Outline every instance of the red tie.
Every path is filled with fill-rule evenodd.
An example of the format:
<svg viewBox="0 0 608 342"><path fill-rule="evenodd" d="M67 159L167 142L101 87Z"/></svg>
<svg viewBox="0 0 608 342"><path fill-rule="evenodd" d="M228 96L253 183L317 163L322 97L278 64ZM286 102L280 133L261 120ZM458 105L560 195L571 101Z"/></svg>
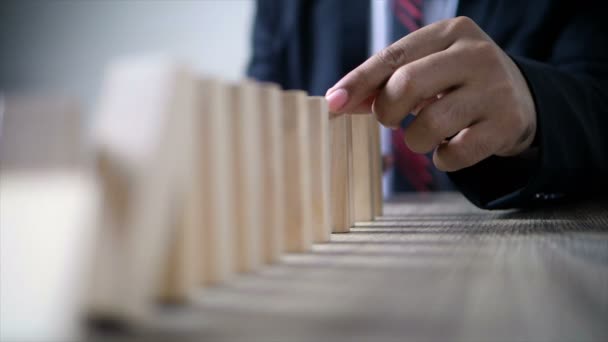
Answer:
<svg viewBox="0 0 608 342"><path fill-rule="evenodd" d="M410 150L405 143L404 138L404 132L403 128L399 128L392 131L391 136L395 167L396 171L407 180L410 186L416 191L429 191L433 183L433 178L430 170L431 164L428 158L424 155L415 153ZM421 27L422 13L421 8L422 0L392 0L392 7L394 16L393 21L393 39L397 40Z"/></svg>

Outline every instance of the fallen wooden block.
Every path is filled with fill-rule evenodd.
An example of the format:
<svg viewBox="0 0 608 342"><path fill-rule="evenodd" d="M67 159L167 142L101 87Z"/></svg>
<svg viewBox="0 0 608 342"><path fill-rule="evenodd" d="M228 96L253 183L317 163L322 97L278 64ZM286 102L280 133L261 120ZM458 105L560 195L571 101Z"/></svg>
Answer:
<svg viewBox="0 0 608 342"><path fill-rule="evenodd" d="M269 264L278 261L285 248L284 237L284 228L286 223L285 210L285 189L284 156L283 107L280 87L270 84L262 84L260 91L260 107L261 113L260 120L262 132L262 161L263 169L261 181L265 196L263 203L262 245L263 251L263 261Z"/></svg>
<svg viewBox="0 0 608 342"><path fill-rule="evenodd" d="M330 118L331 154L331 194L332 232L337 233L349 232L353 223L352 214L352 193L351 189L352 185L351 181L352 163L351 124L351 119L349 115L341 115Z"/></svg>
<svg viewBox="0 0 608 342"><path fill-rule="evenodd" d="M183 300L199 289L200 267L190 258L200 259L200 223L191 214L190 192L199 190L199 184L196 180L194 155L198 152L195 119L200 113L200 101L196 79L188 69L170 62L154 60L128 60L113 64L109 69L93 128L93 138L97 151L97 170L103 190L103 204L99 222L100 232L91 284L90 312L93 317L121 318L135 324L146 322L152 315L156 299Z"/></svg>
<svg viewBox="0 0 608 342"><path fill-rule="evenodd" d="M310 136L308 111L305 92L299 91L285 91L282 98L284 103L283 111L285 183L286 201L285 247L287 252L306 252L312 248L312 223L310 163Z"/></svg>
<svg viewBox="0 0 608 342"><path fill-rule="evenodd" d="M230 85L230 109L229 116L231 121L233 145L233 169L235 230L235 246L236 268L238 272L250 272L260 267L262 260L262 249L261 226L262 221L261 204L264 198L263 189L260 181L262 174L261 156L262 142L259 103L257 85L249 82Z"/></svg>
<svg viewBox="0 0 608 342"><path fill-rule="evenodd" d="M329 114L327 102L323 97L308 97L308 107L310 119L310 144L311 166L311 177L313 228L313 241L318 243L323 242L329 242L331 233L331 219L330 196L331 191L330 182L331 174L330 165L331 161L330 154L330 145Z"/></svg>
<svg viewBox="0 0 608 342"><path fill-rule="evenodd" d="M351 140L353 152L352 168L353 174L353 218L355 222L364 221L371 221L373 217L372 171L372 164L371 145L372 139L370 115L366 114L356 114L351 116Z"/></svg>

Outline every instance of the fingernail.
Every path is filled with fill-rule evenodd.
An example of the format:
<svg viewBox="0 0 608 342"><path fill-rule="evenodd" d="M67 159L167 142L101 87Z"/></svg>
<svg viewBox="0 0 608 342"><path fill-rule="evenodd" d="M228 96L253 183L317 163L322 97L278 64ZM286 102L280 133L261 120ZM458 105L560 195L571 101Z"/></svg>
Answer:
<svg viewBox="0 0 608 342"><path fill-rule="evenodd" d="M341 88L336 90L335 90L330 93L326 96L328 103L329 110L332 112L336 112L340 110L346 103L348 99L348 94L346 90Z"/></svg>

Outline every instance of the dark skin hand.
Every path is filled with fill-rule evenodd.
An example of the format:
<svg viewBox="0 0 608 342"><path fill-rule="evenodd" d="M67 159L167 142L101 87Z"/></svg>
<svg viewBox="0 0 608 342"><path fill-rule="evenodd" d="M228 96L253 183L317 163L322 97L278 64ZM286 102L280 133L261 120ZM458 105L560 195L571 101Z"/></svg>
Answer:
<svg viewBox="0 0 608 342"><path fill-rule="evenodd" d="M402 119L410 112L417 116L405 130L405 142L413 152L426 153L434 150L433 161L437 168L444 171L456 171L473 165L490 156L515 156L528 149L532 143L536 130L536 115L534 102L527 84L518 67L506 53L469 18L457 17L426 26L406 36L367 60L336 83L326 94L332 113L375 113L382 124L388 127L397 127Z"/></svg>

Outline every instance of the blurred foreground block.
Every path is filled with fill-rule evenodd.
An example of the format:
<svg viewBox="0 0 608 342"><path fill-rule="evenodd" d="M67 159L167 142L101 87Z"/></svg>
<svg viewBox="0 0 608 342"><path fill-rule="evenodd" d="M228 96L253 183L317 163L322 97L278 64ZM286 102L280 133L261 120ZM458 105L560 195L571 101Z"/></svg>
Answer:
<svg viewBox="0 0 608 342"><path fill-rule="evenodd" d="M150 60L128 60L114 64L109 70L104 86L94 127L93 136L97 152L96 162L103 193L102 213L99 221L100 233L96 248L96 261L91 284L90 311L96 317L121 317L133 322L145 322L153 311L153 306L157 297L168 300L183 300L197 290L200 283L200 220L191 214L200 211L191 200L200 188L194 155L198 149L195 117L201 114L195 76L186 68L168 61Z"/></svg>
<svg viewBox="0 0 608 342"><path fill-rule="evenodd" d="M78 340L83 336L79 323L84 301L84 281L90 268L90 257L92 242L95 236L94 223L98 201L96 182L85 167L83 129L80 110L74 101L48 96L10 96L2 100L0 111L0 341L41 341Z"/></svg>
<svg viewBox="0 0 608 342"><path fill-rule="evenodd" d="M265 190L264 194L265 198L263 211L264 215L262 227L262 245L264 262L273 263L278 261L285 248L285 233L284 228L286 224L285 205L285 188L284 141L283 121L284 122L282 95L281 89L277 85L263 84L260 88L260 120L262 132L262 157L263 171L260 180Z"/></svg>

